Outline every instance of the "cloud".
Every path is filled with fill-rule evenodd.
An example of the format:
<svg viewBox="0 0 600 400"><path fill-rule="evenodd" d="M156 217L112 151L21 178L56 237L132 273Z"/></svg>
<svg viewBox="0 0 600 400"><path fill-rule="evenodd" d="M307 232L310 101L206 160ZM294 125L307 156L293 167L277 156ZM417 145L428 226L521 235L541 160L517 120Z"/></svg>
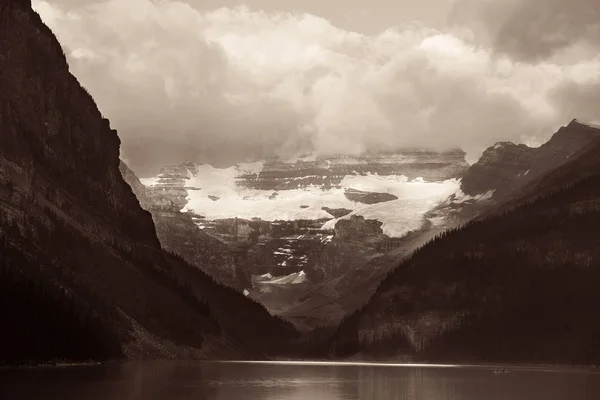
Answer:
<svg viewBox="0 0 600 400"><path fill-rule="evenodd" d="M507 54L519 60L533 62L549 58L557 52L578 43L584 42L600 51L600 2L595 0L458 0L453 11L453 20L460 23L466 22L477 25L488 34L492 45L497 52Z"/></svg>
<svg viewBox="0 0 600 400"><path fill-rule="evenodd" d="M254 11L243 7L201 11L180 1L114 0L61 8L43 1L34 0L34 7L53 30L68 54L71 70L95 97L102 112L111 119L123 142L122 152L136 172L143 176L155 173L161 166L190 160L225 165L253 157L290 156L304 152L359 154L368 151L390 150L405 147L463 148L475 156L497 140L540 141L574 117L594 119L600 117L588 104L591 95L586 90L599 84L600 59L589 42L576 41L542 61L525 63L482 43L472 27L443 32L414 25L391 28L369 36L337 28L324 18L308 14Z"/></svg>

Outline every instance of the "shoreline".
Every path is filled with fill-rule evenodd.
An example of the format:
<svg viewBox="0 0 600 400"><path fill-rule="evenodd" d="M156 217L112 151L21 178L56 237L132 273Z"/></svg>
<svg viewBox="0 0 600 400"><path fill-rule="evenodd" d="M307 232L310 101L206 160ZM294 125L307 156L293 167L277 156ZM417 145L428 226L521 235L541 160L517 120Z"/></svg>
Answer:
<svg viewBox="0 0 600 400"><path fill-rule="evenodd" d="M351 361L315 360L282 360L260 361L244 360L234 361L212 361L208 360L204 362L248 364L298 365L317 366L352 366L385 367L426 368L469 368L492 369L503 368L509 370L519 370L523 371L530 370L583 370L593 372L600 372L600 365L581 365L559 364L545 364L515 363L511 364L501 363L461 363L427 362L414 362L387 360L355 360Z"/></svg>
<svg viewBox="0 0 600 400"><path fill-rule="evenodd" d="M0 372L10 370L50 369L84 367L105 366L130 363L143 363L166 362L183 363L181 362L232 364L297 366L350 367L415 368L460 368L483 369L504 369L511 371L571 371L600 372L600 365L541 364L519 363L508 364L504 363L439 363L431 362L427 363L411 362L395 362L391 360L336 361L330 360L293 360L289 359L273 360L204 360L182 359L178 360L170 359L155 359L153 360L119 360L79 362L64 362L23 365L6 365L0 366Z"/></svg>

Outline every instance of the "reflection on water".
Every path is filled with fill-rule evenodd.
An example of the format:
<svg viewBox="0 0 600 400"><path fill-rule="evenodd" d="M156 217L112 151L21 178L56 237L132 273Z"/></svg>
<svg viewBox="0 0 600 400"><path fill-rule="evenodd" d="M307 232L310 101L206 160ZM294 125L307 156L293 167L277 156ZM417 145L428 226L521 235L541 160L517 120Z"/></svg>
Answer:
<svg viewBox="0 0 600 400"><path fill-rule="evenodd" d="M206 400L355 400L595 400L600 399L600 373L572 370L552 371L530 370L514 370L509 375L495 375L490 368L451 368L345 365L244 364L188 362L148 362L96 366L10 370L0 370L0 399L123 400L176 400L183 399Z"/></svg>

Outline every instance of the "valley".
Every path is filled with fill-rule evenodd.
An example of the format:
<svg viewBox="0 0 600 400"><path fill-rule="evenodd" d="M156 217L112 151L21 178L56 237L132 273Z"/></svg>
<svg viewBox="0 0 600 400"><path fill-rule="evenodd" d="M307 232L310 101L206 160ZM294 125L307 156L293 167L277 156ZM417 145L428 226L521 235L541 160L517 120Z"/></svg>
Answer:
<svg viewBox="0 0 600 400"><path fill-rule="evenodd" d="M0 316L0 365L11 365L124 360L177 359L259 360L299 358L465 362L494 362L587 365L600 364L600 314L598 310L600 274L600 127L574 118L538 148L502 141L487 148L476 163L468 165L463 150L439 152L419 148L359 155L308 155L291 159L264 158L220 168L184 160L162 168L157 176L138 178L122 159L120 136L100 111L93 97L70 72L67 57L57 39L26 0L0 2Z"/></svg>
<svg viewBox="0 0 600 400"><path fill-rule="evenodd" d="M270 160L236 165L225 169L189 163L164 168L157 177L138 180L129 170L123 174L140 199L142 206L152 213L161 243L221 282L262 303L272 312L293 321L303 330L337 323L343 315L367 299L377 281L414 246L444 228L444 217L429 219L426 213L459 189L459 179L468 168L462 150L442 153L420 150L408 150L403 153L357 157L309 157L293 160ZM357 286L361 288L359 296L355 295ZM185 238L180 234L185 224ZM404 236L412 232L410 240Z"/></svg>
<svg viewBox="0 0 600 400"><path fill-rule="evenodd" d="M562 128L545 144L537 149L505 142L498 143L486 150L478 162L471 166L467 164L461 151L438 153L422 150L408 150L395 154L325 157L314 156L287 160L274 159L236 165L223 169L189 163L163 168L158 176L138 180L130 170L123 174L140 199L143 208L151 212L162 244L219 281L260 302L271 312L293 322L301 330L334 325L369 299L382 279L407 256L443 232L494 212L525 193L531 183L564 164L599 138L597 128L574 119Z"/></svg>

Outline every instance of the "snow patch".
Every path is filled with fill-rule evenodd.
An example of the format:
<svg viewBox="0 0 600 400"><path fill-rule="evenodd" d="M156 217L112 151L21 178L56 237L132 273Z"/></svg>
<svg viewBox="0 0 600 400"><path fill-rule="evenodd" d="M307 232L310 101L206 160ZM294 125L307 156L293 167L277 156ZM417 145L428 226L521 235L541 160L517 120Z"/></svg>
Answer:
<svg viewBox="0 0 600 400"><path fill-rule="evenodd" d="M439 227L444 226L446 221L444 217L431 217L433 218L428 218L428 219L432 224L435 227Z"/></svg>
<svg viewBox="0 0 600 400"><path fill-rule="evenodd" d="M232 218L236 217L249 219L254 218L260 218L267 221L307 219L306 220L328 219L332 216L321 208L323 207L338 208L353 208L355 204L344 197L344 189L338 189L322 190L317 187L311 187L280 191L276 198L269 198L272 191L257 190L242 188L231 185L217 185L210 187L205 186L203 191L188 192L188 204L180 211L184 212L192 211L206 216L209 220ZM220 197L218 201L210 200L209 195ZM300 206L309 206L304 208Z"/></svg>
<svg viewBox="0 0 600 400"><path fill-rule="evenodd" d="M293 156L288 159L283 161L284 163L289 164L294 164L300 162L313 162L317 160L317 156L315 152L314 154L299 156Z"/></svg>
<svg viewBox="0 0 600 400"><path fill-rule="evenodd" d="M267 221L320 220L328 220L322 229L333 229L338 219L334 219L322 208L345 208L353 211L341 219L347 219L354 215L360 215L367 219L374 219L383 223L382 229L387 236L399 237L422 226L424 214L453 193L458 193L458 198L467 198L459 193L460 180L452 179L441 182L428 182L421 178L410 180L404 175L381 176L374 174L344 176L339 187L324 189L315 185L287 190L279 190L276 196L272 196L273 190L251 189L238 184L243 175L259 175L264 167L264 162L238 164L228 168L215 168L207 164L190 167L184 185L187 190L187 203L180 212L191 212L205 216L206 221L234 218L252 219L257 218ZM353 189L368 192L392 194L399 199L371 205L352 201L345 197L347 189ZM151 186L159 183L159 177L143 179L144 185ZM276 252L291 253L291 250L280 248ZM360 170L361 160L357 160L357 169ZM398 162L398 157L392 157L391 162ZM326 238L323 242L329 242L332 238ZM347 162L342 159L335 162Z"/></svg>
<svg viewBox="0 0 600 400"><path fill-rule="evenodd" d="M485 201L491 199L496 189L490 190L486 192L478 194L474 196L468 195L461 191L463 190L458 190L450 200L450 202L455 203L462 203L468 201Z"/></svg>
<svg viewBox="0 0 600 400"><path fill-rule="evenodd" d="M337 222L343 219L349 219L354 215L369 219L377 220L383 223L381 228L384 234L390 237L401 237L412 231L420 229L424 222L423 216L430 210L458 191L460 184L458 180L453 179L441 182L427 182L422 179L417 179L410 181L404 176L390 176L388 177L378 177L383 181L379 181L378 192L384 192L396 195L399 199L391 201L360 207L346 216L333 220L328 221L323 225L322 229L330 230L334 229ZM354 187L359 186L358 190L375 191L372 181L364 179L359 181L360 185L354 182ZM368 176L358 178L369 178Z"/></svg>
<svg viewBox="0 0 600 400"><path fill-rule="evenodd" d="M321 239L321 243L325 244L330 243L333 239L333 235L327 235L322 238ZM335 222L337 222L337 219L333 219L335 220L328 221L324 226L330 224L332 221L333 223L333 227L329 228L322 227L325 229L332 230L335 226Z"/></svg>
<svg viewBox="0 0 600 400"><path fill-rule="evenodd" d="M147 187L151 187L156 185L160 182L161 178L161 177L159 174L158 176L149 178L141 178L139 179L142 184Z"/></svg>
<svg viewBox="0 0 600 400"><path fill-rule="evenodd" d="M285 285L289 284L294 285L303 283L307 281L306 275L304 271L299 272L284 276L274 278L268 281L260 282L267 284L274 284Z"/></svg>
<svg viewBox="0 0 600 400"><path fill-rule="evenodd" d="M233 168L233 169L248 175L257 175L261 173L263 171L265 162L263 161L257 161L259 162L245 163L240 163L236 165L238 166L230 167L229 169Z"/></svg>

